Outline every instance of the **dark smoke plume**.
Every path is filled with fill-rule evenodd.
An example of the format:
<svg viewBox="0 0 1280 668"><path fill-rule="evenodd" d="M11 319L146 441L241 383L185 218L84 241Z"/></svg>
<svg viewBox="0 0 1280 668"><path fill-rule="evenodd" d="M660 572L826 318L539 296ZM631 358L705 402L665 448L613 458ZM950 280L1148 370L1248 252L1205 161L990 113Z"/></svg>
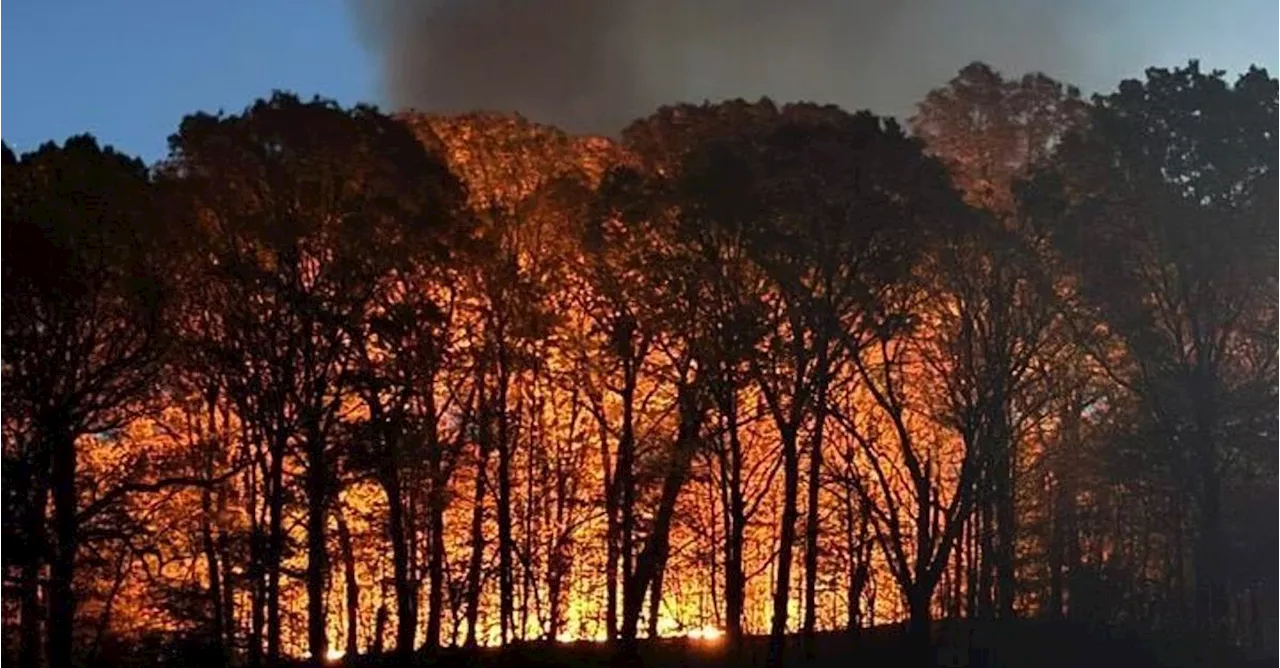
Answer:
<svg viewBox="0 0 1280 668"><path fill-rule="evenodd" d="M1111 0L351 0L364 38L381 59L385 102L392 106L449 112L479 110L519 111L532 120L553 123L574 131L610 134L662 104L767 95L778 101L810 100L905 117L928 90L944 83L969 61L984 60L1011 76L1039 70L1085 88L1111 87L1122 77L1140 74L1152 52L1138 27L1184 3ZM1168 64L1175 65L1196 54L1189 52Z"/></svg>

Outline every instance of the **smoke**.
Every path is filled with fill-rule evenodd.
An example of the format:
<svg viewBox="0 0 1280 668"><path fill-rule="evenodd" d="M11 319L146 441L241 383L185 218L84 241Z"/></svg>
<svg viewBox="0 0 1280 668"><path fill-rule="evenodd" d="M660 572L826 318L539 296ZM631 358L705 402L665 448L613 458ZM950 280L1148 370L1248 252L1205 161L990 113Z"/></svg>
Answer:
<svg viewBox="0 0 1280 668"><path fill-rule="evenodd" d="M1137 75L1146 64L1141 38L1122 35L1124 25L1140 19L1131 3L1100 0L1065 2L1058 0L352 0L362 37L381 59L385 101L395 107L447 112L478 110L518 111L533 120L555 124L572 131L611 134L663 104L767 95L778 101L810 100L905 117L928 90L944 83L969 61L984 60L1011 76L1037 70L1086 87L1110 87L1123 76Z"/></svg>

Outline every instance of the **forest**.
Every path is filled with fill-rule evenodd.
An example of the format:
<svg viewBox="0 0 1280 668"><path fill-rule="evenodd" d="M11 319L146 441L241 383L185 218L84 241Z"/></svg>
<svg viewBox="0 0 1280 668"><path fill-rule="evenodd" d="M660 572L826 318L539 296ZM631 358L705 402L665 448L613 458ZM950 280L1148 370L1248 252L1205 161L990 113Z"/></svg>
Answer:
<svg viewBox="0 0 1280 668"><path fill-rule="evenodd" d="M922 662L948 629L1039 622L1204 640L1203 646L1274 658L1277 650L1277 376L1277 79L1257 67L1234 77L1189 61L1091 96L1042 74L1008 76L975 62L926 96L906 122L822 104L738 100L662 107L611 138L575 136L511 113L391 114L278 92L238 112L186 116L153 166L81 135L3 158L3 662L14 666L273 666L289 662L404 661L492 647L634 647L650 638L683 638L690 647L761 648L742 663L790 664L814 638L845 637L853 648L890 624Z"/></svg>

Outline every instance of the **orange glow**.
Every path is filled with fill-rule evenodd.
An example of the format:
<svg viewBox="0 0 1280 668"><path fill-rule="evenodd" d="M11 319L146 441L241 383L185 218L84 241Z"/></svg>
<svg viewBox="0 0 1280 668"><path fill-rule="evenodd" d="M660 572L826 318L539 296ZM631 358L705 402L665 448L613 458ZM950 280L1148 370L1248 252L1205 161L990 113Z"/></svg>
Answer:
<svg viewBox="0 0 1280 668"><path fill-rule="evenodd" d="M516 609L507 637L518 641L554 637L560 642L607 641L607 531L604 471L615 467L623 409L616 387L618 371L608 357L609 344L583 305L597 298L583 278L545 278L549 298L566 313L554 337L519 353L536 353L546 366L515 371L511 378L510 508L517 558L513 568ZM431 396L442 412L435 436L455 450L443 513L444 573L440 643L459 646L470 631L479 645L501 644L499 583L489 570L498 560L495 481L497 456L488 458L480 531L483 544L473 632L464 601L472 551L472 512L478 478L476 443L468 439L461 422L475 419L475 381L469 358L484 341L484 299L472 284L427 284L435 300L456 309L441 326L448 364L432 380ZM329 578L325 615L330 646L325 659L339 662L346 654L346 632L353 626L359 653L394 648L397 618L387 492L368 476L348 475L334 499L334 513L343 515L350 543L339 541L336 519L327 526ZM638 632L711 644L724 642L725 472L709 450L698 455L676 503L656 624L646 602ZM168 459L188 475L223 475L255 447L231 404L220 397L217 422L199 396L176 398L162 414L130 424L109 447L86 447L80 463L86 478L110 484L138 474L140 461ZM211 579L202 533L230 544L266 521L260 469L244 468L203 499L197 487L135 499L134 516L156 518L165 582L190 591L205 591ZM744 633L765 634L769 629L783 486L777 469L779 434L758 388L745 382L735 397L740 406L741 486L749 508L741 548ZM662 482L654 478L678 429L672 350L653 345L638 361L633 426L641 441L638 539L641 544ZM450 147L453 166L473 187L470 196L524 197L539 184L536 150L493 161L465 121L440 121L439 134ZM140 563L117 592L87 592L81 610L92 615L112 600L111 632L138 635L166 618ZM845 515L856 512L841 500L854 492L847 486L820 488L822 554L818 582L841 582L851 570ZM867 551L871 583L858 602L869 625L902 618L905 611L880 551ZM283 653L306 657L306 589L301 579L286 577L280 583ZM956 440L936 431L925 410L911 406L907 422L938 450L930 453L942 500L949 499L957 455ZM231 550L214 556L236 584L230 613L234 639L245 641L253 626L245 560ZM829 470L866 471L867 456L848 426L829 419L824 436ZM845 388L831 397L874 440L890 431L864 391ZM848 607L844 587L823 584L816 602L818 628L844 628ZM925 363L913 358L904 372L912 402L926 405L935 383ZM286 543L306 545L304 509L300 501L284 508ZM210 473L192 466L186 453L207 442L224 446ZM789 629L800 624L803 567L793 562ZM901 457L886 437L874 447L893 480L901 477ZM425 549L425 497L403 501L413 509L414 541ZM356 425L370 418L361 396L344 396L343 419ZM426 573L419 574L415 626L421 630L429 607ZM290 455L282 464L285 485L301 484L304 468ZM281 567L296 574L307 567L305 550L288 553ZM557 621L551 622L553 563L559 565ZM344 600L348 578L354 579L357 600L349 613ZM508 151L504 124L485 139ZM857 388L846 366L833 387ZM595 141L577 150L596 156L610 147ZM370 358L378 365L395 359L379 347ZM554 169L569 169L569 157L556 154ZM554 153L565 146L553 137L544 142ZM909 532L914 516L904 508L901 520ZM713 416L703 428L709 435L720 427ZM804 424L800 439L808 441L814 425ZM540 267L521 266L521 270L542 277ZM425 555L411 555L421 572ZM205 527L203 503L213 509ZM114 574L104 572L98 580L109 584Z"/></svg>
<svg viewBox="0 0 1280 668"><path fill-rule="evenodd" d="M717 628L710 626L704 626L687 631L684 637L694 640L702 641L710 643L717 643L723 638L724 632Z"/></svg>

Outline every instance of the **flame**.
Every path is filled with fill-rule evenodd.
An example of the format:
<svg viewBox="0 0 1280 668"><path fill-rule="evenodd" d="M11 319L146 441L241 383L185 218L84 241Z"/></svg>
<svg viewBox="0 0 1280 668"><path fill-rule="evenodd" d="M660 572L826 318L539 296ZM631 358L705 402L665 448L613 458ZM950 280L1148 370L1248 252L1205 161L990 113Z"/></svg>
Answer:
<svg viewBox="0 0 1280 668"><path fill-rule="evenodd" d="M685 635L688 639L714 643L720 641L724 635L723 630L710 626L702 626L688 631Z"/></svg>
<svg viewBox="0 0 1280 668"><path fill-rule="evenodd" d="M592 643L604 643L608 641L608 636L606 632L602 630L590 635L585 635L569 632L562 632L556 638L557 642L564 643L591 642Z"/></svg>
<svg viewBox="0 0 1280 668"><path fill-rule="evenodd" d="M326 651L325 658L327 662L339 662L345 655L345 651L337 648L331 648Z"/></svg>

